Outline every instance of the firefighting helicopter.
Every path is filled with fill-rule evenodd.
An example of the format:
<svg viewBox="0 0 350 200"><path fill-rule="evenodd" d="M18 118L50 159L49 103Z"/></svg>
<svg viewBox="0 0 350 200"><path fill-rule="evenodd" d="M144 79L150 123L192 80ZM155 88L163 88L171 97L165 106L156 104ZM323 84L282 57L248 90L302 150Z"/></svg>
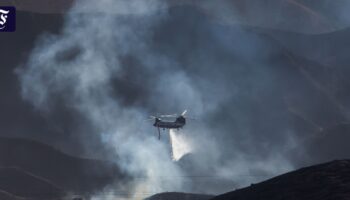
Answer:
<svg viewBox="0 0 350 200"><path fill-rule="evenodd" d="M176 114L168 115L150 116L150 118L155 120L154 124L152 125L155 127L157 127L158 131L158 138L160 141L160 128L163 128L163 130L168 129L177 129L184 128L182 127L186 124L186 120L185 115L187 112L187 110L185 110L179 115ZM175 118L175 121L163 120L163 118Z"/></svg>

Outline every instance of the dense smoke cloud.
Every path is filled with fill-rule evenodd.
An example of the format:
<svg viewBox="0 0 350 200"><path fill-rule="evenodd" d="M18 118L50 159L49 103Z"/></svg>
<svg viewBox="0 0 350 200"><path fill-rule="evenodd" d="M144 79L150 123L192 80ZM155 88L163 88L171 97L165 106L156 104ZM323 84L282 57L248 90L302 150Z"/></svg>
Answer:
<svg viewBox="0 0 350 200"><path fill-rule="evenodd" d="M178 178L174 181L161 182L160 178L168 176L170 170L173 177L181 177L180 170L171 159L165 143L158 142L156 137L152 137L152 130L142 122L147 118L147 112L140 106L131 104L129 97L139 92L139 88L135 91L129 91L127 85L134 84L139 87L148 83L153 93L136 100L154 107L167 103L163 106L175 111L188 106L193 110L200 108L200 99L194 88L190 85L190 81L182 71L176 69L176 63L159 54L154 53L149 49L150 35L152 28L165 13L154 13L160 10L161 3L157 1L152 1L145 4L134 1L103 1L99 3L103 9L107 9L107 13L101 13L92 1L81 1L73 8L73 12L92 13L79 16L67 16L66 25L61 35L44 37L33 51L31 56L25 68L19 72L21 78L23 97L39 109L51 110L58 101L63 101L64 106L77 112L84 117L87 121L101 137L101 141L116 150L109 155L111 160L116 153L118 157L117 164L130 175L147 177L130 187L129 191L137 194L141 188L147 189L148 194L164 191L175 190L182 190L182 180ZM129 68L138 67L126 64L128 59L136 60L152 77L143 77L141 70L136 70L134 74L127 75ZM164 89L170 89L171 93L163 95ZM141 17L147 17L143 22L138 21ZM138 76L139 82L133 82ZM127 100L123 99L122 95L126 96Z"/></svg>
<svg viewBox="0 0 350 200"><path fill-rule="evenodd" d="M169 8L163 1L111 0L95 1L79 0L66 17L65 25L60 35L44 35L37 43L27 63L18 70L23 98L31 103L38 109L49 113L60 112L61 108L74 112L80 127L76 133L85 147L87 154L95 154L100 150L91 148L94 143L103 144L108 151L103 151L104 159L113 160L128 174L135 178L146 177L130 185L129 191L135 194L142 190L148 194L164 191L178 191L216 193L223 192L268 178L291 169L301 158L290 154L297 149L300 154L306 153L302 146L304 139L320 130L315 128L314 124L326 125L329 120L346 119L343 115L336 112L336 105L328 99L316 101L317 97L324 97L324 92L314 89L315 81L305 78L306 71L301 71L283 47L262 33L238 26L224 26L213 23L196 9L191 7L179 7ZM172 161L169 149L169 137L164 133L161 141L157 141L156 130L144 121L150 114L163 113L179 113L188 108L190 115L195 116L196 120L189 122L182 131L191 146L192 153L183 157L179 163ZM83 136L89 132L99 136L97 141ZM316 114L321 114L324 118L316 118ZM306 120L299 120L300 115Z"/></svg>

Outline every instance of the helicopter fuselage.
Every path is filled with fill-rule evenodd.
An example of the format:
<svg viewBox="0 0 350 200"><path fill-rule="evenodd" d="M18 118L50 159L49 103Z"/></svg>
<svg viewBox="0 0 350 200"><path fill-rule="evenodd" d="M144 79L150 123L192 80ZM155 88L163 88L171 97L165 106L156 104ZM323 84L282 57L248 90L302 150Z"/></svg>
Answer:
<svg viewBox="0 0 350 200"><path fill-rule="evenodd" d="M176 122L162 121L158 121L154 123L153 126L161 128L174 129L182 128L185 124L186 123Z"/></svg>
<svg viewBox="0 0 350 200"><path fill-rule="evenodd" d="M154 124L152 125L159 128L168 129L178 129L183 127L186 123L186 119L182 116L178 117L177 117L175 121L164 121L158 118L156 118Z"/></svg>
<svg viewBox="0 0 350 200"><path fill-rule="evenodd" d="M154 117L155 121L153 125L153 126L157 127L158 131L158 138L160 141L160 129L178 129L183 128L183 127L186 123L186 118L184 116L186 112L186 109L180 116L176 117L175 121L164 121L160 118L158 117Z"/></svg>

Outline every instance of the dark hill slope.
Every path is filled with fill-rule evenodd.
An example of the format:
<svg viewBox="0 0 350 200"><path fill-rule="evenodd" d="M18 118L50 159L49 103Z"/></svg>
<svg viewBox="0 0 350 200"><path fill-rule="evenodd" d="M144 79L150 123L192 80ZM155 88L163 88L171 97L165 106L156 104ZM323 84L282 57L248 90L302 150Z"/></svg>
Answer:
<svg viewBox="0 0 350 200"><path fill-rule="evenodd" d="M65 195L65 192L60 188L48 180L42 178L30 173L24 171L18 168L0 168L0 191L4 191L0 195L1 199L15 199L21 197L47 200L48 199L52 199L61 197Z"/></svg>
<svg viewBox="0 0 350 200"><path fill-rule="evenodd" d="M19 197L9 193L5 191L0 190L0 199L3 200L25 200L25 198Z"/></svg>
<svg viewBox="0 0 350 200"><path fill-rule="evenodd" d="M88 159L79 158L67 155L49 146L30 140L20 139L0 138L0 161L1 167L15 167L20 168L30 173L48 180L67 191L82 192L92 192L96 190L101 189L108 184L119 178L121 181L123 176L120 173L118 168L111 162Z"/></svg>
<svg viewBox="0 0 350 200"><path fill-rule="evenodd" d="M257 184L253 184L249 187L248 187L224 194L217 196L211 200L281 200L323 200L334 199L341 200L350 199L350 160L340 160L304 168L288 173L284 174L263 182Z"/></svg>
<svg viewBox="0 0 350 200"><path fill-rule="evenodd" d="M185 200L207 200L213 197L212 195L196 194L187 193L171 192L168 192L164 193L160 193L152 196L144 200L180 200L178 199Z"/></svg>

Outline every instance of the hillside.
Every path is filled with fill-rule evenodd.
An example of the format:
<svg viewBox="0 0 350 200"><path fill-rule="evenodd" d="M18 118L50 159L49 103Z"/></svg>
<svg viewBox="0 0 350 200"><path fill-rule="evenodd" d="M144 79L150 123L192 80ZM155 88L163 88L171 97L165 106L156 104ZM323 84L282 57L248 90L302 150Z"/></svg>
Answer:
<svg viewBox="0 0 350 200"><path fill-rule="evenodd" d="M46 188L42 192L53 190L57 192L63 190L68 192L71 191L77 193L91 193L104 187L117 179L126 181L124 176L120 174L118 167L110 162L88 159L79 158L67 155L49 146L34 141L23 139L0 138L0 161L1 165L0 174L1 177L6 176L11 182L13 187L7 181L3 182L0 182L0 190L2 189L7 192L13 193L11 188L15 188L14 185L19 184L19 190L28 189L28 187L23 187L21 186L34 184L35 180ZM27 181L19 180L23 178ZM22 194L21 192L17 194Z"/></svg>
<svg viewBox="0 0 350 200"><path fill-rule="evenodd" d="M2 194L4 197L0 199L12 198L16 199L18 196L27 198L40 199L52 199L62 197L65 195L65 192L60 188L48 180L46 180L35 175L24 171L18 168L12 168L0 168L0 190L4 192Z"/></svg>
<svg viewBox="0 0 350 200"><path fill-rule="evenodd" d="M327 163L304 168L288 173L276 177L260 183L251 185L251 186L217 196L211 200L255 200L259 199L274 200L284 199L282 200L326 200L330 199L345 200L350 198L350 160L339 160Z"/></svg>
<svg viewBox="0 0 350 200"><path fill-rule="evenodd" d="M25 200L25 198L16 196L5 191L0 190L0 199L3 200Z"/></svg>
<svg viewBox="0 0 350 200"><path fill-rule="evenodd" d="M187 193L171 192L167 192L165 193L160 193L147 198L144 200L180 200L178 199L185 200L208 200L214 196L212 195L194 194Z"/></svg>

